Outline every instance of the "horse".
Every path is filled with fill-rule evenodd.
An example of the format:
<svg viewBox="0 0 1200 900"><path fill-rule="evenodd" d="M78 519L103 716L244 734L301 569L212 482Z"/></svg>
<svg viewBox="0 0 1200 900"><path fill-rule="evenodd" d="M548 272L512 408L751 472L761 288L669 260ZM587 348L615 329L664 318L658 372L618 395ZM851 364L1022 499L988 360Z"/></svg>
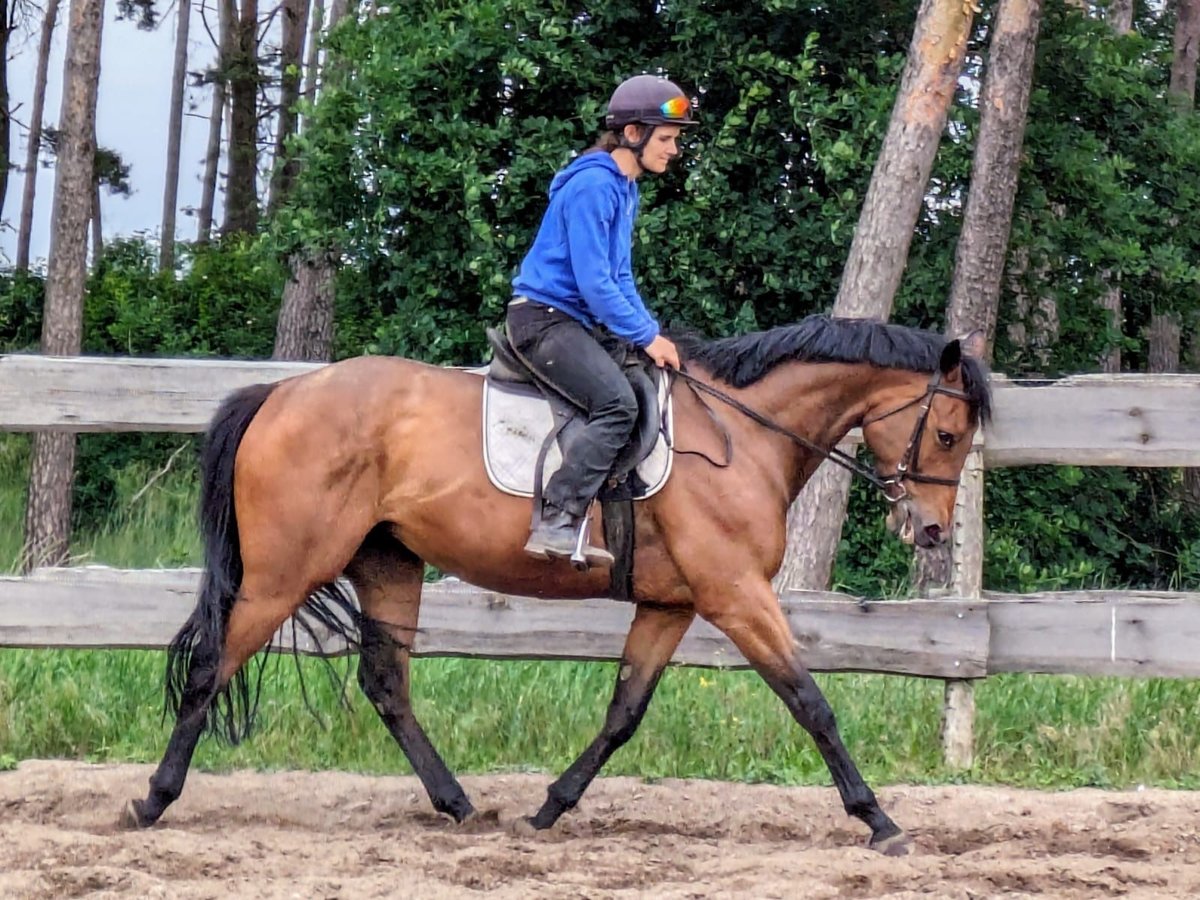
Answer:
<svg viewBox="0 0 1200 900"><path fill-rule="evenodd" d="M440 367L402 358L359 356L272 384L247 387L227 397L211 422L202 448L200 517L206 557L195 608L168 648L166 705L176 721L145 798L127 801L120 819L126 827L150 827L181 793L197 740L205 730L225 730L234 741L250 729L255 705L245 666L290 618L347 596L335 583L343 576L358 598L354 621L360 686L403 751L436 810L462 824L476 810L415 717L409 694L409 645L417 628L425 564L489 590L535 597L580 598L607 596L609 578L603 569L578 570L565 560L537 560L522 553L533 509L529 499L505 494L490 485L481 456L481 376L476 371ZM576 804L612 753L633 736L673 652L697 615L725 634L816 742L847 812L870 828L869 847L894 856L908 851L909 837L881 808L841 740L833 712L802 660L771 583L785 552L787 511L805 482L852 428L859 426L877 464L865 473L891 503L888 525L921 547L944 543L951 526L958 480L976 430L990 415L991 401L979 332L962 339L874 321L812 316L792 325L722 339L678 338L685 369L673 384L675 468L661 491L635 504L632 602L637 606L622 652L614 693L598 736L548 789L545 801L520 827L546 830Z"/></svg>

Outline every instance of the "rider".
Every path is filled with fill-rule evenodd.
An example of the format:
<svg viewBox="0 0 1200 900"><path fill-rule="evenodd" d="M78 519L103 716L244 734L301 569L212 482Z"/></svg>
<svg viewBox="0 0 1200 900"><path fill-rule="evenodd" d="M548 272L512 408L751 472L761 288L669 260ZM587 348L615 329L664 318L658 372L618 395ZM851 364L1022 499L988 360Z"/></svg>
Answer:
<svg viewBox="0 0 1200 900"><path fill-rule="evenodd" d="M514 297L507 309L507 331L513 348L540 377L586 413L586 425L564 449L561 467L545 485L543 505L524 550L537 558L570 557L589 506L631 434L637 415L636 397L615 358L626 342L641 348L658 366L679 367L678 351L648 311L633 282L631 261L632 230L639 203L637 179L646 172L662 174L679 152L677 141L683 126L692 125L690 100L675 83L653 75L639 75L622 82L611 95L600 140L553 177L549 192L550 201L533 244L513 281ZM584 551L590 562L612 563L612 555L590 546Z"/></svg>

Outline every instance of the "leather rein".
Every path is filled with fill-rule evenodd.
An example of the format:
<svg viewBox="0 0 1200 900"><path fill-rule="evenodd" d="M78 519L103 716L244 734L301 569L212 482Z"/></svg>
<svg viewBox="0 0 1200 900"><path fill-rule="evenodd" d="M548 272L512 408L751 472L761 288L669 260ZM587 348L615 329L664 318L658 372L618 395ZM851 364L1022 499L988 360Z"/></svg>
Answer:
<svg viewBox="0 0 1200 900"><path fill-rule="evenodd" d="M722 463L712 459L702 452L672 449L675 453L700 455L718 467L726 467L732 463L733 454L732 439L727 429L700 394L707 394L723 402L768 430L786 437L795 443L861 477L880 490L889 503L896 503L908 496L904 481L952 486L958 486L958 480L923 474L918 471L920 445L927 423L933 398L940 394L969 403L971 398L964 392L941 384L942 375L940 371L932 376L923 394L887 412L860 423L861 427L878 422L920 404L920 413L901 459L893 473L885 475L863 464L854 456L835 447L827 449L783 426L731 396L688 373L685 366L672 371L672 376L680 378L692 389L701 405L721 431L725 440L726 460Z"/></svg>

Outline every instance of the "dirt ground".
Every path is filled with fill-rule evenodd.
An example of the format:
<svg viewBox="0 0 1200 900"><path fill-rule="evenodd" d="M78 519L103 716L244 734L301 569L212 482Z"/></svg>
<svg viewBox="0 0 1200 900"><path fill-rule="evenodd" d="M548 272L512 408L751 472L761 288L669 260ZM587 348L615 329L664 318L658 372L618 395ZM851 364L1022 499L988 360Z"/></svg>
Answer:
<svg viewBox="0 0 1200 900"><path fill-rule="evenodd" d="M434 814L415 778L303 772L192 774L181 799L151 831L125 832L114 824L126 799L143 794L152 767L31 760L0 776L0 898L289 898L464 897L487 892L490 897L645 897L982 898L1044 896L1068 898L1200 896L1200 793L1157 791L1052 793L976 787L889 787L878 791L886 810L915 837L911 855L892 860L865 849L866 829L844 815L833 790L676 781L648 784L629 778L600 779L553 830L531 837L517 836L510 821L537 808L549 779L535 774L467 777L462 781L484 816L462 828Z"/></svg>

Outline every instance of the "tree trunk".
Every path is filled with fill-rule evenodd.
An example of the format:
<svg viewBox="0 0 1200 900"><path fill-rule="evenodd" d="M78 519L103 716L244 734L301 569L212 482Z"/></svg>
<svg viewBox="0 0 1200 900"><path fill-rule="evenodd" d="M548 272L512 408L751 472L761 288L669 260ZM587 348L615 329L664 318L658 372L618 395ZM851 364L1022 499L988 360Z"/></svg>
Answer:
<svg viewBox="0 0 1200 900"><path fill-rule="evenodd" d="M14 27L16 0L7 0L3 6L3 18L0 22L0 221L5 206L11 161L10 155L11 145L11 127L9 77L8 69L10 40Z"/></svg>
<svg viewBox="0 0 1200 900"><path fill-rule="evenodd" d="M958 241L947 312L947 334L957 337L976 329L983 329L991 355L1018 180L1041 13L1041 0L1000 0L995 14L985 77L980 102L980 120L961 235Z"/></svg>
<svg viewBox="0 0 1200 900"><path fill-rule="evenodd" d="M259 211L257 193L257 95L259 83L256 31L258 0L242 0L240 15L236 25L234 54L228 70L231 100L229 164L224 233L250 233L257 229Z"/></svg>
<svg viewBox="0 0 1200 900"><path fill-rule="evenodd" d="M91 233L92 249L91 264L93 269L99 265L104 249L102 226L102 216L101 187L99 179L93 175L91 218ZM97 146L98 142L95 134L93 131L93 147Z"/></svg>
<svg viewBox="0 0 1200 900"><path fill-rule="evenodd" d="M329 361L332 356L334 281L334 257L329 252L294 253L289 259L290 276L284 289L272 359L288 360Z"/></svg>
<svg viewBox="0 0 1200 900"><path fill-rule="evenodd" d="M269 213L275 212L285 200L295 180L299 167L299 160L288 150L288 141L297 131L297 106L300 94L305 31L309 9L309 0L282 0L282 37L280 49L280 106L277 121L274 163L268 208Z"/></svg>
<svg viewBox="0 0 1200 900"><path fill-rule="evenodd" d="M980 120L961 235L956 248L955 265L947 308L947 334L953 337L963 336L978 328L984 332L989 359L994 342L1001 287L1015 201L1041 12L1041 0L1000 0L992 22L990 46L980 103ZM926 596L949 585L953 572L952 543L915 551L910 581L915 595Z"/></svg>
<svg viewBox="0 0 1200 900"><path fill-rule="evenodd" d="M1193 314L1191 321L1193 326L1189 329L1190 344L1187 355L1187 370L1195 373L1200 371L1200 312ZM1195 506L1200 508L1200 468L1196 467L1184 469L1183 476L1185 498Z"/></svg>
<svg viewBox="0 0 1200 900"><path fill-rule="evenodd" d="M304 68L304 84L302 94L309 105L316 103L319 80L321 33L324 22L325 12L324 0L312 0L310 15L310 27L308 39L306 60ZM301 133L308 124L302 117L297 123L297 131Z"/></svg>
<svg viewBox="0 0 1200 900"><path fill-rule="evenodd" d="M198 218L197 242L206 244L211 238L221 152L222 134L228 97L228 74L235 47L236 0L219 0L218 6L219 24L219 41L217 70L213 83L213 93L202 187L202 195Z"/></svg>
<svg viewBox="0 0 1200 900"><path fill-rule="evenodd" d="M169 117L166 173L163 197L162 227L159 270L169 272L174 270L177 208L179 180L183 104L186 87L189 27L191 14L190 0L179 0Z"/></svg>
<svg viewBox="0 0 1200 900"><path fill-rule="evenodd" d="M1185 110L1194 108L1198 53L1200 49L1200 0L1176 0L1176 22L1174 34L1174 46L1168 95L1172 103Z"/></svg>
<svg viewBox="0 0 1200 900"><path fill-rule="evenodd" d="M350 5L349 0L332 0L330 7L330 11L329 22L327 28L327 32L332 32L342 18L348 14L350 10Z"/></svg>
<svg viewBox="0 0 1200 900"><path fill-rule="evenodd" d="M103 17L103 0L74 0L70 7L70 24L65 55L63 100L59 121L61 135L57 161L41 350L48 355L77 355L81 349L83 297L87 272L86 233L94 189L96 91L99 77L99 54ZM62 563L68 556L75 440L73 434L37 433L35 437L26 518L23 568Z"/></svg>
<svg viewBox="0 0 1200 900"><path fill-rule="evenodd" d="M1118 35L1125 35L1131 32L1133 28L1134 0L1111 0L1107 12L1107 21L1114 32Z"/></svg>
<svg viewBox="0 0 1200 900"><path fill-rule="evenodd" d="M884 143L875 167L843 274L833 313L838 316L888 318L903 274L913 231L919 216L927 183L964 61L973 20L974 4L960 0L922 0L906 65ZM791 573L790 588L823 589L828 585L834 564L849 488L849 473L826 462L819 468L796 501L801 507L789 514L788 555L783 567Z"/></svg>
<svg viewBox="0 0 1200 900"><path fill-rule="evenodd" d="M1105 316L1111 333L1119 337L1123 332L1124 317L1120 284L1116 277L1107 269L1100 274L1104 288L1096 303L1105 311ZM1099 363L1102 372L1116 374L1121 372L1121 346L1113 342L1100 358Z"/></svg>
<svg viewBox="0 0 1200 900"><path fill-rule="evenodd" d="M1181 324L1180 315L1173 313L1153 313L1147 331L1148 353L1148 371L1152 373L1174 373L1179 371L1180 359Z"/></svg>
<svg viewBox="0 0 1200 900"><path fill-rule="evenodd" d="M42 24L36 68L34 91L31 108L22 203L16 258L16 268L20 271L28 271L42 129L49 59L52 38L58 15L60 0L48 0Z"/></svg>

